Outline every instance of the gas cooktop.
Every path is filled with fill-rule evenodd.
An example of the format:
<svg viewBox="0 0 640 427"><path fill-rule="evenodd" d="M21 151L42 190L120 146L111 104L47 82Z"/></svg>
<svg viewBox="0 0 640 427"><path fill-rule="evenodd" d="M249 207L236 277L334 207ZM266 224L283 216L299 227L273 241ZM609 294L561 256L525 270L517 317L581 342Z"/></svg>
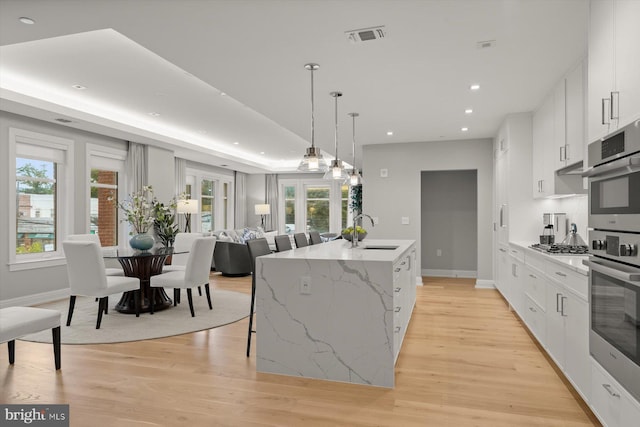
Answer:
<svg viewBox="0 0 640 427"><path fill-rule="evenodd" d="M530 248L546 253L550 255L586 255L590 252L588 246L584 245L575 246L571 245L553 244L550 245L537 243L530 246Z"/></svg>

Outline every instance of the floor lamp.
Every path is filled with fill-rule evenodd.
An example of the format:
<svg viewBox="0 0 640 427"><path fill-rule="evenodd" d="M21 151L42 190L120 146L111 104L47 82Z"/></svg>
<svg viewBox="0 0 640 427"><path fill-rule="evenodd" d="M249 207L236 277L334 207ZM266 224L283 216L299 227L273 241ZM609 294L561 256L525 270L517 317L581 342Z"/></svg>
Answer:
<svg viewBox="0 0 640 427"><path fill-rule="evenodd" d="M261 217L261 225L264 231L265 225L265 217L266 215L270 215L270 205L268 204L257 204L254 206L255 210L255 215L260 215Z"/></svg>
<svg viewBox="0 0 640 427"><path fill-rule="evenodd" d="M194 199L182 199L177 201L177 205L176 212L179 214L185 214L185 218L186 222L185 227L185 232L191 232L190 219L191 221L191 214L198 214L198 200Z"/></svg>

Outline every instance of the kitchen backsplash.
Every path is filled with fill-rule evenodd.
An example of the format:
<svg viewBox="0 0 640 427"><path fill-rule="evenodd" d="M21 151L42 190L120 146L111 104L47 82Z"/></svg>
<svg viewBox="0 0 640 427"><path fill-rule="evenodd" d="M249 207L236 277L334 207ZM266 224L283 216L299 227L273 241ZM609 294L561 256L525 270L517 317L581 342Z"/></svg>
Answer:
<svg viewBox="0 0 640 427"><path fill-rule="evenodd" d="M574 222L577 226L578 234L586 241L588 236L587 232L588 212L588 199L587 195L578 195L573 197L554 199L543 199L535 200L533 212L527 215L528 221L532 221L528 224L520 223L518 226L526 227L526 234L530 236L526 239L533 243L537 242L540 234L542 234L543 220L543 213L565 213L567 217L567 230L569 230L569 225ZM561 241L566 236L562 236L559 241Z"/></svg>

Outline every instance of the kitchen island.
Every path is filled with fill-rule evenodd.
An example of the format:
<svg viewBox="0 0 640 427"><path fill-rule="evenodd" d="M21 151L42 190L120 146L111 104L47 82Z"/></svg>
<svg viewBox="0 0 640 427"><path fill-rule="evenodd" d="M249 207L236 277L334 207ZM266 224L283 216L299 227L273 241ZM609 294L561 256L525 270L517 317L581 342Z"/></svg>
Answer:
<svg viewBox="0 0 640 427"><path fill-rule="evenodd" d="M359 248L351 248L351 242L339 240L259 257L256 262L257 371L262 372L388 387L394 387L394 368L415 302L416 259L415 240L380 240L368 239L361 242Z"/></svg>

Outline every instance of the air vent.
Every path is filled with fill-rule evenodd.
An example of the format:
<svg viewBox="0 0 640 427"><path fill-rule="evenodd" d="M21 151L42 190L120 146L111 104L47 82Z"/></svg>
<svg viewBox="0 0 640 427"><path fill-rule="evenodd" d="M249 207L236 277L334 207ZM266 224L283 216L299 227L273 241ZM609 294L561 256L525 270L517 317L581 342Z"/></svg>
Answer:
<svg viewBox="0 0 640 427"><path fill-rule="evenodd" d="M384 39L387 35L386 31L385 26L376 26L378 27L373 27L354 30L346 31L345 34L346 38L352 43L358 43L368 41Z"/></svg>
<svg viewBox="0 0 640 427"><path fill-rule="evenodd" d="M61 123L70 123L73 121L63 118L57 118L53 120L60 122Z"/></svg>
<svg viewBox="0 0 640 427"><path fill-rule="evenodd" d="M488 40L484 41L481 41L477 42L476 47L477 45L477 49L486 49L494 47L495 47L496 40Z"/></svg>

